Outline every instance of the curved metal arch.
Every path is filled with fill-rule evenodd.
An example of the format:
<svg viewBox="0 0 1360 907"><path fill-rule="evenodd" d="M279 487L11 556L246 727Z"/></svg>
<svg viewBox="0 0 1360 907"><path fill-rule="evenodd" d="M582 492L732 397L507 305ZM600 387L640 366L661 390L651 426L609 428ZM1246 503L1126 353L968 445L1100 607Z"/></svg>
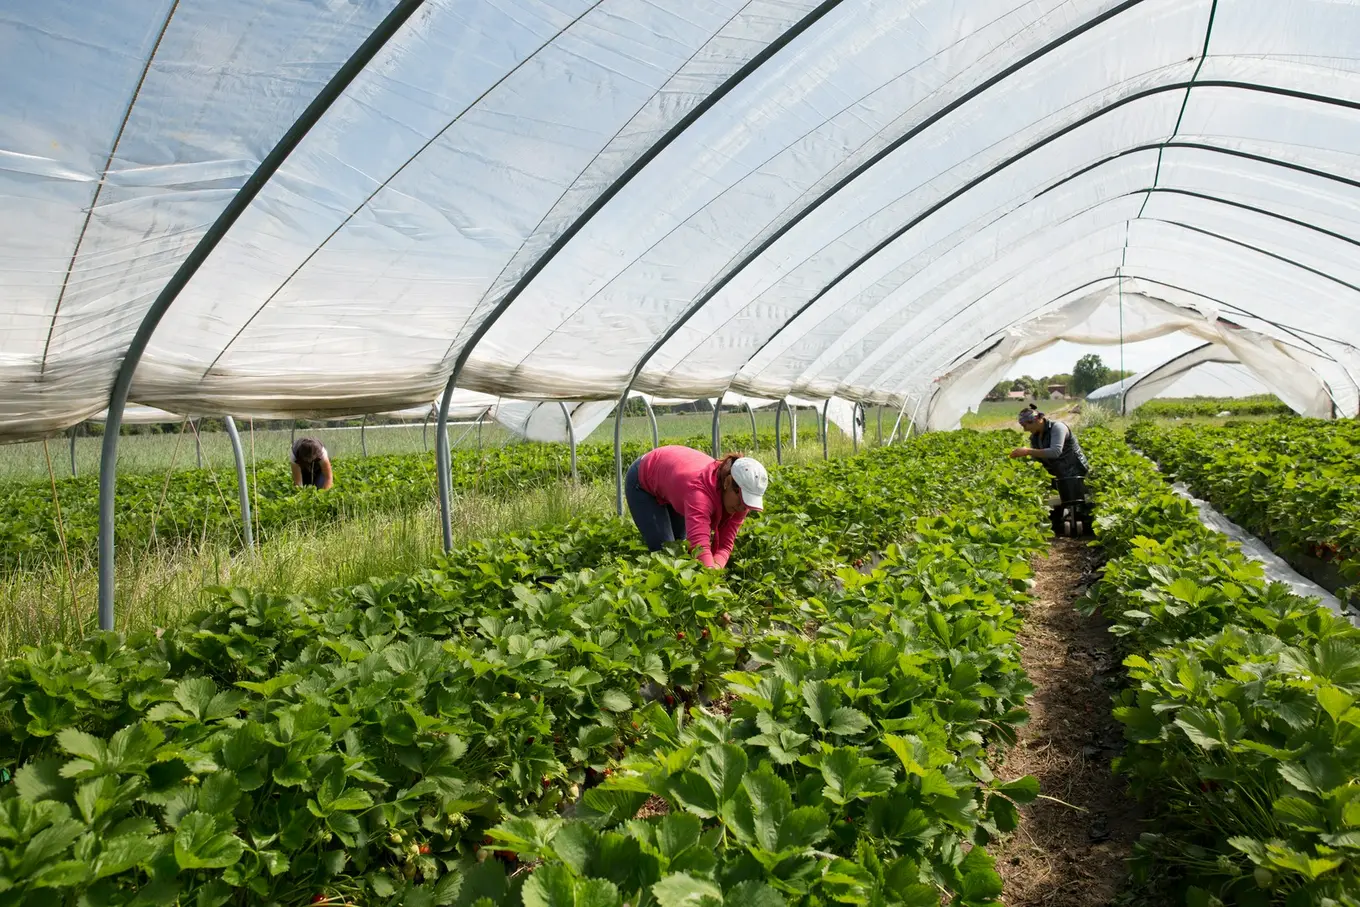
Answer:
<svg viewBox="0 0 1360 907"><path fill-rule="evenodd" d="M173 0L127 104L116 133L102 167L74 245L51 317L40 361L39 378L45 375L46 365L57 323L76 263L103 190L108 181L108 175L129 121L170 24L178 10L179 0Z"/></svg>
<svg viewBox="0 0 1360 907"><path fill-rule="evenodd" d="M336 72L235 194L182 262L145 313L126 350L112 386L101 453L98 532L99 628L110 631L114 621L114 504L118 440L132 378L153 333L176 298L274 174L335 101L404 24L423 4L424 0L400 0Z"/></svg>
<svg viewBox="0 0 1360 907"><path fill-rule="evenodd" d="M1107 21L1140 4L1144 0L1127 0L1075 27L1042 47L1021 58L930 115L863 161L794 215L791 221L778 229L702 295L710 299L766 249L813 211L841 190L914 137L974 98L983 94L1019 71ZM637 263L635 258L627 267ZM708 202L701 210L707 210ZM689 222L688 216L682 223Z"/></svg>
<svg viewBox="0 0 1360 907"><path fill-rule="evenodd" d="M1090 172L1126 156L1161 149L1199 151L1244 159L1305 174L1360 189L1360 180L1349 178L1341 174L1327 171L1288 161L1236 149L1221 147L1202 142L1180 141L1168 141L1138 145L1107 156L1085 166L1058 180L1035 195L1036 199Z"/></svg>
<svg viewBox="0 0 1360 907"><path fill-rule="evenodd" d="M570 477L573 482L577 482L579 478L577 463L577 441L571 412L565 402L559 402L560 409L565 420L570 448Z"/></svg>
<svg viewBox="0 0 1360 907"><path fill-rule="evenodd" d="M1035 313L1042 310L1056 300L1100 283L1112 281L1118 278L1114 275L1103 275L1068 288L1041 303L1035 305L998 328L997 333L1005 330L1032 317ZM1219 300L1183 286L1143 277L1136 274L1124 274L1125 279L1136 279L1177 290L1217 303ZM920 376L914 376L903 383L892 385L893 392L898 392L914 383ZM1338 360L1314 346L1314 351L1323 358L1336 362L1344 367ZM1211 232L1192 228L1199 232L1234 243L1231 238L1220 236ZM1237 308L1246 316L1271 323L1266 319L1262 318L1236 306L1232 308ZM1149 222L1166 223L1173 226L1186 226L1179 224L1153 219L1143 218ZM972 349L992 341L990 336L970 347ZM957 362L969 354L966 350L953 361ZM1282 325L1275 325L1282 330L1292 333L1292 329ZM1004 281L988 292L994 292L1004 285ZM883 382L874 386L881 389L889 386ZM959 313L951 314L951 319L962 313L962 309ZM976 301L967 307L970 308L975 305ZM892 373L881 377L889 378ZM1313 346L1310 342L1309 346Z"/></svg>
<svg viewBox="0 0 1360 907"><path fill-rule="evenodd" d="M721 427L720 423L723 401L725 392L718 395L714 404L711 433L712 435L712 455L715 460L721 458Z"/></svg>
<svg viewBox="0 0 1360 907"><path fill-rule="evenodd" d="M361 203L347 214L342 220L278 285L235 332L204 370L201 377L206 377L241 336L296 276L369 204L428 149L487 97L600 5L603 0L598 0L564 25L469 103L373 189Z"/></svg>
<svg viewBox="0 0 1360 907"><path fill-rule="evenodd" d="M1247 210L1330 236L1348 243L1360 245L1356 239L1344 235L1268 209L1189 190L1170 188L1151 188L1132 191L1117 197L1126 197L1138 194L1156 192L1170 194L1180 194ZM816 301L815 297L797 312L762 344L761 350L780 333L791 325L796 318ZM1089 206L1078 213L1089 211L1114 199L1104 199L1095 205ZM1025 202L1008 212L1004 216L1009 216L1021 211L1029 202ZM749 362L760 351L758 350L743 363L734 376L739 375ZM1096 165L1118 159L1124 154L1108 156ZM1032 200L1048 193L1054 187L1048 187L1035 195ZM1140 151L1154 150L1157 145L1141 146ZM1067 176L1053 185L1056 185L1070 181L1073 177ZM1311 172L1306 168L1291 167L1287 169ZM1095 166L1083 168L1082 172L1089 172ZM1338 178L1342 182L1351 183L1350 179ZM833 317L829 313L827 317Z"/></svg>
<svg viewBox="0 0 1360 907"><path fill-rule="evenodd" d="M785 399L781 397L776 401L775 418L775 443L776 461L778 465L782 465L781 419L783 411L786 407Z"/></svg>
<svg viewBox="0 0 1360 907"><path fill-rule="evenodd" d="M1056 140L1126 105L1167 92L1200 88L1231 88L1287 96L1309 101L1360 110L1360 103L1270 86L1224 80L1209 80L1198 82L1180 82L1154 87L1130 94L1084 116L1033 142L974 178L920 212L867 251L839 273L806 301L748 357L742 369L803 314L848 277L898 240L914 227L987 180Z"/></svg>
<svg viewBox="0 0 1360 907"><path fill-rule="evenodd" d="M1195 191L1167 187L1159 188L1149 187L1102 199L1077 211L1073 216L1084 214L1117 200L1138 195L1149 195L1155 193L1174 195L1182 195L1213 203L1248 211L1269 218L1282 221L1360 247L1360 240L1297 219L1268 209ZM977 272L979 268L975 267L951 274L951 279ZM975 300L951 316L950 320L972 307L979 301ZM979 300L997 291L1006 282L1005 281L989 289ZM870 355L877 356L884 344L879 344ZM1141 219L1151 222L1161 222L1161 219L1145 217ZM1344 285L1350 287L1350 284L1337 280ZM1319 276L1328 276L1318 271ZM1018 207L1012 213L1022 210ZM1242 311L1251 314L1247 309ZM897 347L887 347L892 350Z"/></svg>

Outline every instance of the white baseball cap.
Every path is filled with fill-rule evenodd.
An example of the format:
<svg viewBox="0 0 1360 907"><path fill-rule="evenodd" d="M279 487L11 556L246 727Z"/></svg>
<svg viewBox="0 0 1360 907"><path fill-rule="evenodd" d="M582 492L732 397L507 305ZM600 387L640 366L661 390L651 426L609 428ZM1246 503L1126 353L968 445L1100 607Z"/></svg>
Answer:
<svg viewBox="0 0 1360 907"><path fill-rule="evenodd" d="M741 457L734 462L731 468L731 475L741 492L742 501L746 507L756 510L763 510L763 496L768 486L768 475L764 466L755 459L748 457Z"/></svg>

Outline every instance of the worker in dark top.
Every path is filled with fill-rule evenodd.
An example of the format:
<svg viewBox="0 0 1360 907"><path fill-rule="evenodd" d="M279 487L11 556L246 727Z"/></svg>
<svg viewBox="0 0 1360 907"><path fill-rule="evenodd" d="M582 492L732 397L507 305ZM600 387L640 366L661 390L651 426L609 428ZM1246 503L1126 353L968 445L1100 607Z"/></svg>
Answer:
<svg viewBox="0 0 1360 907"><path fill-rule="evenodd" d="M1084 477L1089 473L1088 462L1074 434L1065 423L1049 419L1032 405L1020 411L1018 420L1022 428L1030 433L1030 446L1017 448L1011 451L1010 458L1030 457L1038 460L1055 479L1068 479Z"/></svg>
<svg viewBox="0 0 1360 907"><path fill-rule="evenodd" d="M290 454L294 486L309 486L324 490L332 487L333 479L331 464L327 451L317 440L310 438L303 438L297 440L292 446Z"/></svg>

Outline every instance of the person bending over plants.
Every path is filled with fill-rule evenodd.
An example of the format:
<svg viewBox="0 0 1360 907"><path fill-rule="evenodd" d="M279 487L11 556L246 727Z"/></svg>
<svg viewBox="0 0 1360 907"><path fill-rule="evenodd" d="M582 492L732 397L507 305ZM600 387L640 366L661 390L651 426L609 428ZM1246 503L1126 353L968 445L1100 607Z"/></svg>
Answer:
<svg viewBox="0 0 1360 907"><path fill-rule="evenodd" d="M1065 423L1049 419L1032 404L1019 412L1018 420L1022 428L1030 433L1030 447L1016 448L1008 455L1012 458L1030 457L1038 460L1053 477L1060 480L1084 477L1090 472L1088 462L1074 434Z"/></svg>
<svg viewBox="0 0 1360 907"><path fill-rule="evenodd" d="M705 567L720 569L726 566L740 527L749 510L763 510L763 495L769 483L766 469L755 459L732 453L719 460L682 445L658 447L633 463L626 476L625 493L630 512L650 552L658 550L667 543L684 538L693 554Z"/></svg>
<svg viewBox="0 0 1360 907"><path fill-rule="evenodd" d="M317 440L310 438L297 439L290 451L293 480L295 486L310 486L323 490L331 488L333 484L332 468L327 451Z"/></svg>

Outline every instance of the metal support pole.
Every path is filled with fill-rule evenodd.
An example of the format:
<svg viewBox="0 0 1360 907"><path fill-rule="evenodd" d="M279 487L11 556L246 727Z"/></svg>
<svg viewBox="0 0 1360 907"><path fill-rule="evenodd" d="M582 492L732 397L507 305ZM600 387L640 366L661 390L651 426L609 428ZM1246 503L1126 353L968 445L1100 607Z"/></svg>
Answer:
<svg viewBox="0 0 1360 907"><path fill-rule="evenodd" d="M201 437L201 430L202 432L201 419L198 422L193 424L195 442L196 464L199 469L203 468Z"/></svg>
<svg viewBox="0 0 1360 907"><path fill-rule="evenodd" d="M429 413L427 413L423 423L422 432L422 438L423 448L426 452L429 450L428 439Z"/></svg>
<svg viewBox="0 0 1360 907"><path fill-rule="evenodd" d="M71 476L77 477L76 446L76 435L78 426L73 426L70 431L70 458Z"/></svg>
<svg viewBox="0 0 1360 907"><path fill-rule="evenodd" d="M864 408L857 401L852 409L852 452L857 454L858 449L859 416Z"/></svg>
<svg viewBox="0 0 1360 907"><path fill-rule="evenodd" d="M828 421L827 417L830 401L829 397L824 403L821 413L821 438L824 457L824 460L829 459L828 442Z"/></svg>
<svg viewBox="0 0 1360 907"><path fill-rule="evenodd" d="M231 198L150 305L129 342L111 388L100 461L98 607L100 629L112 630L114 622L114 548L117 452L122 420L136 368L153 334L168 309L233 226L308 133L393 36L422 5L423 0L400 0L328 81Z"/></svg>
<svg viewBox="0 0 1360 907"><path fill-rule="evenodd" d="M714 410L712 424L712 455L715 460L721 458L721 434L720 421L723 398L726 394L720 394L714 404Z"/></svg>
<svg viewBox="0 0 1360 907"><path fill-rule="evenodd" d="M484 411L478 416L477 427L477 443L479 455L481 453L483 445L483 435L482 431L483 423L486 415L486 411Z"/></svg>
<svg viewBox="0 0 1360 907"><path fill-rule="evenodd" d="M887 443L890 446L894 443L899 427L905 414L906 406L911 397L904 397L897 419L894 424L893 428ZM913 411L912 420L914 423L915 415L924 399L923 396ZM910 424L907 431L910 432Z"/></svg>
<svg viewBox="0 0 1360 907"><path fill-rule="evenodd" d="M624 512L623 475L621 436L621 426L631 384L630 387L625 389L620 399L615 411L614 442L615 475L616 481L616 514L621 517Z"/></svg>
<svg viewBox="0 0 1360 907"><path fill-rule="evenodd" d="M566 424L570 448L570 474L573 482L578 481L577 457L577 444L571 412L566 403L559 403Z"/></svg>
<svg viewBox="0 0 1360 907"><path fill-rule="evenodd" d="M455 379L451 378L441 399L437 417L436 442L436 449L435 453L438 491L439 498L443 549L447 554L452 547L451 510L451 461L447 425L450 402L454 389Z"/></svg>
<svg viewBox="0 0 1360 907"><path fill-rule="evenodd" d="M361 432L360 436L361 440L361 453L363 457L367 458L366 437L366 426L368 415L365 414L361 423Z"/></svg>
<svg viewBox="0 0 1360 907"><path fill-rule="evenodd" d="M752 452L758 452L757 422L755 412L749 401L745 401L745 406L750 417L752 432Z"/></svg>
<svg viewBox="0 0 1360 907"><path fill-rule="evenodd" d="M781 399L776 402L775 419L775 448L777 464L782 465L781 420L782 422L782 414L785 407L785 401Z"/></svg>
<svg viewBox="0 0 1360 907"><path fill-rule="evenodd" d="M793 406L789 406L790 423L792 435L791 439L792 443L792 449L796 452L798 445L798 429L797 408Z"/></svg>
<svg viewBox="0 0 1360 907"><path fill-rule="evenodd" d="M876 407L877 413L877 445L882 447L883 441L883 407L881 404Z"/></svg>
<svg viewBox="0 0 1360 907"><path fill-rule="evenodd" d="M644 397L640 397L646 409L650 422L652 437L653 449L659 446L659 433L657 419L653 408L650 402Z"/></svg>
<svg viewBox="0 0 1360 907"><path fill-rule="evenodd" d="M290 446L296 442L296 421L295 419L290 431Z"/></svg>
<svg viewBox="0 0 1360 907"><path fill-rule="evenodd" d="M226 416L223 421L232 446L238 482L238 488L245 543L247 549L253 549L253 533L246 465L242 446L236 425L232 416Z"/></svg>

